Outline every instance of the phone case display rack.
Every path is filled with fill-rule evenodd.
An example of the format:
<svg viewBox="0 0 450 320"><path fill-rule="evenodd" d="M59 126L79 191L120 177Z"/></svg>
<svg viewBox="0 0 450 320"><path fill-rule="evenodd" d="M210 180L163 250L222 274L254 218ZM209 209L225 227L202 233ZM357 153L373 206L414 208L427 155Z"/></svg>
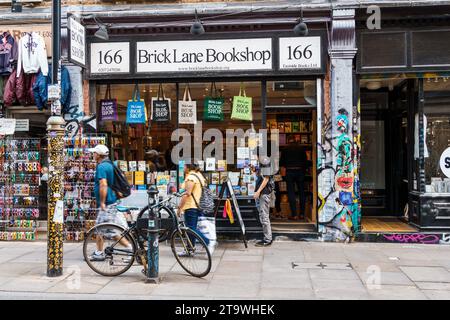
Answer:
<svg viewBox="0 0 450 320"><path fill-rule="evenodd" d="M64 216L65 220L64 235L66 241L80 241L84 240L84 233L88 230L95 224L96 214L96 203L94 195L94 183L96 163L88 149L94 147L98 144L106 144L106 136L100 135L83 135L65 139L65 168L64 187L65 191L64 204Z"/></svg>
<svg viewBox="0 0 450 320"><path fill-rule="evenodd" d="M40 178L40 172L41 168L40 163L41 156L40 151L40 139L26 138L7 138L0 139L0 240L23 240L32 241L36 239L36 220L40 214L39 206Z"/></svg>

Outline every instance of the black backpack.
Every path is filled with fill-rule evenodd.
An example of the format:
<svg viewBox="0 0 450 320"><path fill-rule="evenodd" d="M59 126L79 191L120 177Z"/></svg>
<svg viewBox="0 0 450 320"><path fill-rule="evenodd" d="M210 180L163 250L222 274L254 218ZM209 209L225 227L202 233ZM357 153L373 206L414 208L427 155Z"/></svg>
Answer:
<svg viewBox="0 0 450 320"><path fill-rule="evenodd" d="M129 196L131 193L131 187L123 173L112 161L109 161L113 167L114 169L114 177L112 185L110 186L111 188L115 193L118 199L124 198Z"/></svg>

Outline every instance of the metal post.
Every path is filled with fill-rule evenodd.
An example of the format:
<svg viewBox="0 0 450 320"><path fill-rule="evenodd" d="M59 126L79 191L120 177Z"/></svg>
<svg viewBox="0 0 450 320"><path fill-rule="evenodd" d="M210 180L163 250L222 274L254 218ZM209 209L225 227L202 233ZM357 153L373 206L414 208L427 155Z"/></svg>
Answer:
<svg viewBox="0 0 450 320"><path fill-rule="evenodd" d="M160 222L157 213L157 209L149 209L148 230L148 244L147 261L148 265L147 272L147 276L146 283L160 283L159 276L159 231L160 227L159 226ZM155 186L151 186L148 191L150 201L153 205L157 205L159 201L159 192Z"/></svg>
<svg viewBox="0 0 450 320"><path fill-rule="evenodd" d="M51 110L52 116L48 119L47 124L48 154L49 175L48 188L48 210L47 273L47 277L55 277L63 275L63 209L62 202L64 198L64 142L65 122L61 115L60 94L60 89L57 97L49 97L52 102ZM60 70L61 6L60 0L53 0L52 7L52 85L57 84L60 88Z"/></svg>

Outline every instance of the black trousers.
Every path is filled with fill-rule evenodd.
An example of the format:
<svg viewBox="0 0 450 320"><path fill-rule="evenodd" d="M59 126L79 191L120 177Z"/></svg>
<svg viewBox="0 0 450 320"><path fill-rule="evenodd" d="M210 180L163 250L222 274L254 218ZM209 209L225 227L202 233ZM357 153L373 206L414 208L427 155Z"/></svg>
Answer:
<svg viewBox="0 0 450 320"><path fill-rule="evenodd" d="M305 178L305 174L303 170L291 169L286 169L286 175L285 179L287 184L288 198L291 211L291 216L293 217L297 216L297 211L296 198L297 194L295 190L296 185L297 187L300 198L300 211L299 215L304 217L305 211L305 203L306 199L304 187Z"/></svg>
<svg viewBox="0 0 450 320"><path fill-rule="evenodd" d="M275 185L275 195L276 193L275 206L276 212L281 212L281 197L280 186L280 182L276 182Z"/></svg>

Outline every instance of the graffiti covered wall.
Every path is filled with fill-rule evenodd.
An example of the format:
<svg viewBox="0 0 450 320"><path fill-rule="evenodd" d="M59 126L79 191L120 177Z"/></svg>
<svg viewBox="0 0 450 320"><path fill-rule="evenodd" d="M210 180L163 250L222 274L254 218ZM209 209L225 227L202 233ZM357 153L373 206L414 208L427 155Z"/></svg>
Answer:
<svg viewBox="0 0 450 320"><path fill-rule="evenodd" d="M351 43L347 48L341 44L340 39L336 39L335 46L339 49L330 51L331 61L324 84L324 104L322 118L322 140L318 146L318 193L319 231L324 241L350 241L359 230L360 226L360 202L359 163L360 149L359 116L359 106L353 102L353 60L355 49L351 41L341 42L346 44ZM354 30L345 30L350 38L354 35ZM339 22L332 28L339 29ZM342 24L346 29L351 24ZM346 34L342 32L338 35Z"/></svg>

